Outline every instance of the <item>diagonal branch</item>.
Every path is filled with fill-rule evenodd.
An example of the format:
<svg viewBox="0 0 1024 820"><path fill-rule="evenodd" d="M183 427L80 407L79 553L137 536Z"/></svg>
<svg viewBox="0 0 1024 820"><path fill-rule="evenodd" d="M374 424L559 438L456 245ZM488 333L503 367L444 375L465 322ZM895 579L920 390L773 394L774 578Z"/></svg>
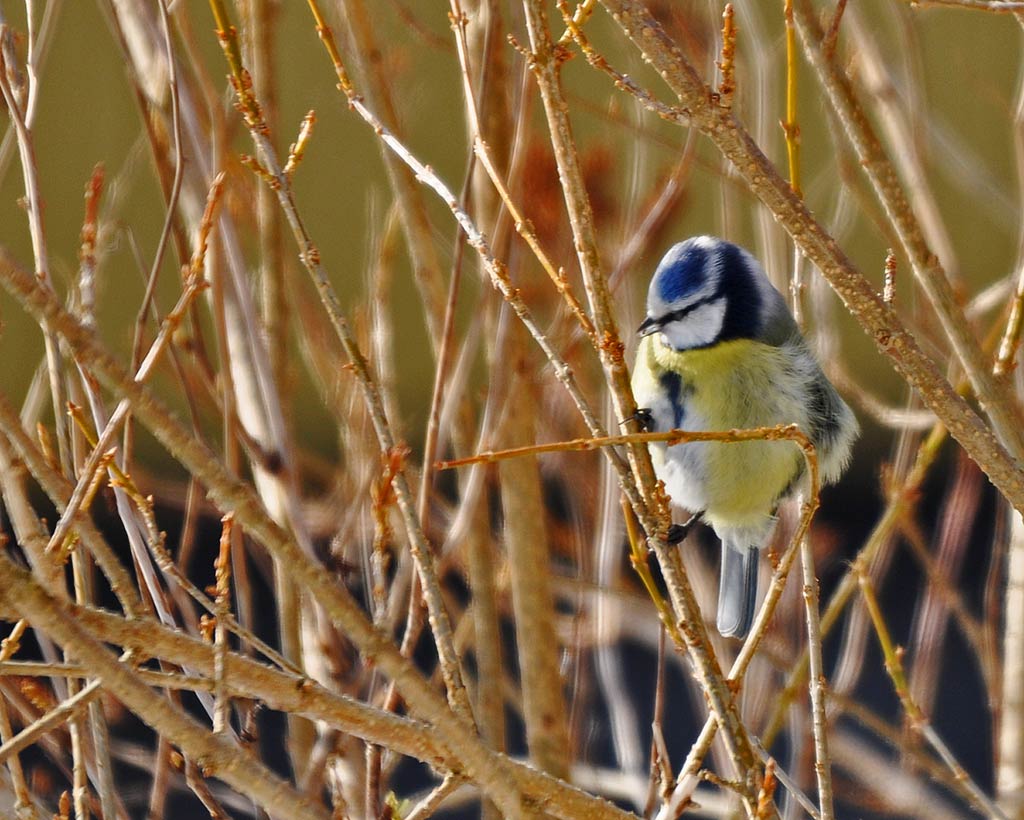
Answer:
<svg viewBox="0 0 1024 820"><path fill-rule="evenodd" d="M281 526L271 519L251 486L234 477L211 449L195 438L146 387L136 382L92 334L28 273L20 269L4 252L0 250L0 281L38 321L52 322L55 329L108 388L130 400L133 413L180 462L208 488L209 494L222 510L235 512L237 521L269 550L289 572L294 581L303 585L366 658L394 681L412 709L422 718L433 723L465 762L467 773L495 798L503 797L507 808L517 803L495 755L484 746L468 724L452 713L445 701L382 632L373 627L348 592L306 554Z"/></svg>
<svg viewBox="0 0 1024 820"><path fill-rule="evenodd" d="M599 350L615 411L620 419L635 419L636 407L605 274L599 259L593 216L576 148L560 77L560 56L550 34L543 0L523 0L531 46L530 64L540 90L585 288L600 343ZM764 773L738 714L734 699L712 649L702 615L678 552L661 538L655 511L665 514L668 510L658 502L658 486L647 447L634 442L629 449L636 481L641 491L646 507L634 507L662 569L672 604L699 680L722 731L724 741L740 777L744 800L750 813L756 808L758 786ZM635 432L636 421L629 421L631 432Z"/></svg>
<svg viewBox="0 0 1024 820"><path fill-rule="evenodd" d="M850 80L833 54L826 56L820 45L824 35L807 0L798 0L794 10L797 27L807 56L817 76L889 219L910 262L916 278L925 293L970 381L972 387L1002 443L1017 458L1024 456L1024 419L1007 391L998 384L990 369L990 363L973 333L937 255L929 247L923 230L900 183L899 176L865 114Z"/></svg>
<svg viewBox="0 0 1024 820"><path fill-rule="evenodd" d="M913 387L1000 491L1018 511L1024 511L1024 473L1017 462L967 402L955 392L934 361L927 356L893 310L882 299L788 185L732 112L714 104L712 93L677 46L643 4L629 0L601 0L604 5L689 111L692 124L709 137L807 256L816 265L849 310L904 379Z"/></svg>
<svg viewBox="0 0 1024 820"><path fill-rule="evenodd" d="M17 566L4 554L0 554L0 601L24 615L35 626L74 653L102 683L104 687L147 723L182 749L187 756L199 762L204 771L221 779L242 793L250 795L258 804L274 815L283 818L328 818L326 811L292 787L225 737L211 734L186 713L152 690L69 614L67 603L50 594L25 570Z"/></svg>

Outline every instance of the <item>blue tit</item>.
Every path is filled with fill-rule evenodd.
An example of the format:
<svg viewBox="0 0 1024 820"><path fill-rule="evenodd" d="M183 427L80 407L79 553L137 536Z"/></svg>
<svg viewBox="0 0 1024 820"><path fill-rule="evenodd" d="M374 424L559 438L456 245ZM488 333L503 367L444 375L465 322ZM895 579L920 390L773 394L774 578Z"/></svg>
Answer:
<svg viewBox="0 0 1024 820"><path fill-rule="evenodd" d="M822 482L835 482L846 467L859 428L855 416L826 377L801 334L783 296L775 289L757 261L744 249L718 238L700 235L673 246L659 263L650 284L632 386L650 430L712 431L796 423L816 446ZM700 515L722 541L717 625L721 635L742 638L749 631L755 613L758 551L770 539L780 502L802 491L805 465L799 449L790 443L762 441L738 443L700 442L649 445L654 468L675 504Z"/></svg>

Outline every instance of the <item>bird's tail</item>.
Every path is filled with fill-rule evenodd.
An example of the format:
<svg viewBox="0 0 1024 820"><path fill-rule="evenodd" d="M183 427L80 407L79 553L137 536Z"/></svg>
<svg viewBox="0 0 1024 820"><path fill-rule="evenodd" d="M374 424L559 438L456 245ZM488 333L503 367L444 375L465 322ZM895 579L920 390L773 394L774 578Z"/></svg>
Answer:
<svg viewBox="0 0 1024 820"><path fill-rule="evenodd" d="M732 543L730 539L723 539L721 549L720 585L717 616L717 626L720 633L727 637L744 638L752 625L755 610L757 587L758 551L755 547Z"/></svg>

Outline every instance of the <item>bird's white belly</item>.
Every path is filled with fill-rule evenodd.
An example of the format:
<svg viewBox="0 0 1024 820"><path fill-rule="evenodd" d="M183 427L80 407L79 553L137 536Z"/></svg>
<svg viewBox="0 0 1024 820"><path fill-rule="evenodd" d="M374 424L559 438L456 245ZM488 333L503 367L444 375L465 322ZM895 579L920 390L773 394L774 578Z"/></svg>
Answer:
<svg viewBox="0 0 1024 820"><path fill-rule="evenodd" d="M706 462L707 448L703 441L671 445L657 444L651 446L652 461L656 474L663 482L674 504L692 512L703 511L708 507L709 500ZM683 419L684 430L699 431L708 429L704 420L690 409ZM673 418L663 418L656 407L652 409L656 429L663 431L674 428Z"/></svg>
<svg viewBox="0 0 1024 820"><path fill-rule="evenodd" d="M666 451L664 446L659 447L652 455L657 476L664 482L666 490L675 504L692 512L703 511L708 507L709 497L704 476L703 462L696 443L686 445L676 445Z"/></svg>

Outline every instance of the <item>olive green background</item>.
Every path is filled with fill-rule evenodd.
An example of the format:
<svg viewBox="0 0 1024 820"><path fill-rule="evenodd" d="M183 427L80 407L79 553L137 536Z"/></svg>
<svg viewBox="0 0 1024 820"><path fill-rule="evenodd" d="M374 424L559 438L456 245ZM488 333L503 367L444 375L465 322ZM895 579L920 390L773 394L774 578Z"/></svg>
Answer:
<svg viewBox="0 0 1024 820"><path fill-rule="evenodd" d="M105 229L99 276L99 324L103 338L126 356L144 278L130 250L129 234L149 266L163 220L163 205L120 52L100 2L66 0L41 80L39 113L34 132L52 272L62 293L76 273L85 186L95 162L105 163L108 183L103 210ZM866 3L862 12L894 67L915 71L923 83L924 108L913 114L916 134L970 294L1007 275L1016 264L1020 215L1012 115L1020 62L1021 32L1013 17L939 8L900 12L899 3ZM391 199L376 137L344 103L304 2L289 0L281 5L279 34L280 129L273 137L281 150L293 140L305 111L315 108L319 122L295 182L299 207L344 302L355 308L363 292L369 258ZM461 186L467 151L458 65L454 50L412 30L398 18L390 1L371 5L394 88L403 136L421 159L433 166L455 191ZM672 160L687 132L636 110L634 104L577 56L564 67L577 136L584 151L605 144L613 157L608 188L619 193L620 235L604 237L611 248L633 224L628 191L636 161L646 180ZM422 315L402 257L394 297L401 402L408 438L417 441L432 379ZM834 206L837 166L822 99L807 65L800 67L805 192L811 205L826 221ZM5 294L0 294L0 389L19 400L43 354L40 331ZM689 208L668 233L674 241L697 232L720 232L721 161L703 138L698 149L703 165L692 177ZM784 67L781 39L781 3L738 4L740 66L737 105L745 113L758 78L751 76L749 14L759 15L780 88ZM833 312L842 327L846 367L891 402L903 402L906 390L841 308ZM0 242L29 267L32 257L25 215L17 200L24 194L16 151L0 183ZM887 242L867 212L859 208L841 243L861 269L879 284ZM599 9L587 28L620 70L631 72L668 102L671 97ZM203 68L224 89L223 104L235 121L209 7L201 1L186 5ZM329 452L335 438L328 415L315 401L296 401L295 428L302 444ZM409 0L406 5L442 44L450 39L446 3ZM653 250L629 276L627 307L639 314L640 296L664 245ZM433 223L444 263L449 260L454 221L430 193ZM782 167L786 156L777 121L784 113L772 113L766 152ZM176 266L169 253L160 288L161 305L172 305L177 285ZM909 272L902 269L897 293L908 310L915 300ZM9 1L2 6L10 24L24 32L24 9ZM625 123L643 121L645 135L603 116L613 109ZM248 136L239 124L234 145L237 151L251 151ZM732 238L746 243L754 238L749 218ZM740 191L737 201L749 216L758 205ZM143 455L166 467L169 460L144 444ZM707 21L718 5L697 3L693 5ZM943 130L968 151L951 148ZM968 193L958 181L969 179L977 190ZM520 21L510 25L525 40ZM629 328L637 317L622 316Z"/></svg>

